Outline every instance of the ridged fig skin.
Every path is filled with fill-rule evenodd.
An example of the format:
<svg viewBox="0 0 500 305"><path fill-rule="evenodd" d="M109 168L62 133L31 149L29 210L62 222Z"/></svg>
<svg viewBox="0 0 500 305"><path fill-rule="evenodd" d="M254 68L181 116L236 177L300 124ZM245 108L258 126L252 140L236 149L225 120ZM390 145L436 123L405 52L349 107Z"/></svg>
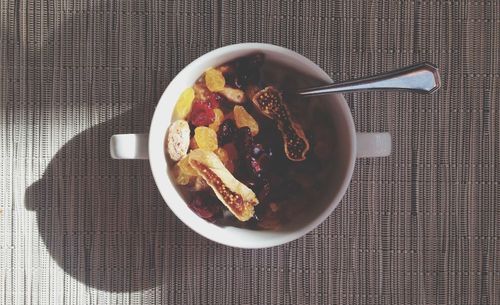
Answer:
<svg viewBox="0 0 500 305"><path fill-rule="evenodd" d="M310 147L309 143L301 126L294 121L283 99L281 92L272 86L268 86L255 94L252 99L253 104L257 107L262 114L275 121L282 135L284 142L285 153L288 159L295 161L302 161L306 159L306 155Z"/></svg>
<svg viewBox="0 0 500 305"><path fill-rule="evenodd" d="M189 157L189 163L208 184L215 193L217 197L239 221L248 221L254 214L254 208L259 202L254 192L249 188L234 177L226 168L216 154L210 151L201 149L197 149L190 152Z"/></svg>

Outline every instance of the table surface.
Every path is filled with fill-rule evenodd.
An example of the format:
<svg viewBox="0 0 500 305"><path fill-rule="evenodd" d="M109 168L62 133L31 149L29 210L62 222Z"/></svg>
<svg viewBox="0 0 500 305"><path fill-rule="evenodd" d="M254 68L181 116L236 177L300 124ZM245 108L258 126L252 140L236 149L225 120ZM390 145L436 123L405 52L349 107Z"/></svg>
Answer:
<svg viewBox="0 0 500 305"><path fill-rule="evenodd" d="M0 1L0 150L0 304L8 304L344 304L500 304L500 15L499 0L437 1L292 0L288 1L238 0L200 1L114 0L110 1L64 0ZM191 231L172 214L158 193L146 162L110 161L107 143L111 134L146 131L159 96L177 72L197 57L219 46L250 41L271 43L293 49L319 64L334 80L350 79L423 61L433 62L441 68L442 90L431 96L392 92L347 94L347 98L358 131L392 132L394 153L389 158L359 160L344 200L323 225L301 239L279 247L260 250L233 249L210 242Z"/></svg>

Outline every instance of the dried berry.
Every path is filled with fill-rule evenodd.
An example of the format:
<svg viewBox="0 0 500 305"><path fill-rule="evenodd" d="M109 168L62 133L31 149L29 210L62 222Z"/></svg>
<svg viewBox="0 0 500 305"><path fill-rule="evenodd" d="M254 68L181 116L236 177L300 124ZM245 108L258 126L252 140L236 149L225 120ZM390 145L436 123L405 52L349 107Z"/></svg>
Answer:
<svg viewBox="0 0 500 305"><path fill-rule="evenodd" d="M238 153L234 144L233 143L229 143L222 146L227 153L230 160L231 159L233 162L238 159Z"/></svg>
<svg viewBox="0 0 500 305"><path fill-rule="evenodd" d="M210 69L205 72L205 77L204 77L207 88L212 92L216 92L222 90L225 86L225 79L222 73L222 72L219 71L215 69Z"/></svg>
<svg viewBox="0 0 500 305"><path fill-rule="evenodd" d="M177 119L185 119L188 115L191 110L192 105L195 93L194 92L193 88L189 87L183 91L179 97L174 110L174 117Z"/></svg>
<svg viewBox="0 0 500 305"><path fill-rule="evenodd" d="M236 130L236 126L234 121L230 119L225 119L219 127L218 132L218 138L220 145L223 145L232 141L233 141L233 137Z"/></svg>
<svg viewBox="0 0 500 305"><path fill-rule="evenodd" d="M240 155L240 157L244 157L248 154L250 154L250 152L253 146L253 140L250 129L247 127L238 128L235 134L235 144L238 151Z"/></svg>
<svg viewBox="0 0 500 305"><path fill-rule="evenodd" d="M185 174L189 176L196 176L197 174L196 170L192 168L188 161L188 157L186 156L177 163L177 166L178 164L180 170Z"/></svg>
<svg viewBox="0 0 500 305"><path fill-rule="evenodd" d="M203 101L199 100L195 100L192 106L190 118L191 118L191 123L195 126L207 126L212 123L213 123L215 119L215 115L214 110L210 108L209 104Z"/></svg>
<svg viewBox="0 0 500 305"><path fill-rule="evenodd" d="M271 189L271 184L269 179L265 178L263 178L260 184L260 185L257 197L258 197L259 201L263 201L266 200L270 193Z"/></svg>
<svg viewBox="0 0 500 305"><path fill-rule="evenodd" d="M264 115L275 121L282 134L286 156L293 161L300 161L305 160L309 147L309 143L300 125L293 120L284 102L283 101L281 93L273 87L267 87L255 95L252 100L255 105L260 111Z"/></svg>
<svg viewBox="0 0 500 305"><path fill-rule="evenodd" d="M195 128L195 133L194 138L199 148L207 150L212 151L216 150L218 147L218 143L217 136L216 132L212 129L207 127L202 126Z"/></svg>
<svg viewBox="0 0 500 305"><path fill-rule="evenodd" d="M243 106L234 106L234 113L235 121L236 125L238 128L247 127L250 129L252 136L256 136L259 132L259 126L256 120L247 112Z"/></svg>
<svg viewBox="0 0 500 305"><path fill-rule="evenodd" d="M215 109L215 108L219 108L221 104L225 101L225 98L221 95L217 93L210 93L207 98L206 101L210 108Z"/></svg>
<svg viewBox="0 0 500 305"><path fill-rule="evenodd" d="M258 157L262 155L265 152L262 144L257 144L259 143L255 144L254 144L251 151L252 156L257 158Z"/></svg>
<svg viewBox="0 0 500 305"><path fill-rule="evenodd" d="M220 204L217 199L211 196L207 193L197 193L194 197L188 204L189 208L194 211L197 215L206 220L210 222L214 222L218 218L222 216L222 209Z"/></svg>
<svg viewBox="0 0 500 305"><path fill-rule="evenodd" d="M178 165L175 165L173 172L176 184L181 185L186 185L190 183L191 179L194 176L191 176L182 171Z"/></svg>
<svg viewBox="0 0 500 305"><path fill-rule="evenodd" d="M250 84L257 84L260 80L260 69L263 63L264 59L264 55L262 53L258 53L245 57L241 58L235 62L236 75L234 83L237 88L242 88Z"/></svg>

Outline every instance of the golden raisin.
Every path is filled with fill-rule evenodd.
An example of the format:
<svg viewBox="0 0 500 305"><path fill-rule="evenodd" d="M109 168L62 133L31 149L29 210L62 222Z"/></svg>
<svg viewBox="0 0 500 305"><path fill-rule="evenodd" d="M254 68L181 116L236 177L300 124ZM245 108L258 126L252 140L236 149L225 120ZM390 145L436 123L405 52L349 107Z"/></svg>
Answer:
<svg viewBox="0 0 500 305"><path fill-rule="evenodd" d="M209 129L210 128L217 132L220 126L224 119L224 114L221 109L217 108L213 109L215 116L214 122L209 125Z"/></svg>
<svg viewBox="0 0 500 305"><path fill-rule="evenodd" d="M257 135L259 132L259 126L255 119L247 112L243 106L242 106L236 105L238 106L235 106L233 111L234 113L234 117L236 124L238 128L247 127L249 127L252 135L253 136Z"/></svg>
<svg viewBox="0 0 500 305"><path fill-rule="evenodd" d="M192 103L194 99L194 91L192 87L189 87L183 91L179 97L175 106L174 113L175 118L178 119L184 119L187 117L191 110Z"/></svg>
<svg viewBox="0 0 500 305"><path fill-rule="evenodd" d="M188 175L179 168L181 167L177 164L176 164L173 172L176 184L181 185L185 185L189 184L190 181L193 176Z"/></svg>
<svg viewBox="0 0 500 305"><path fill-rule="evenodd" d="M194 136L196 143L197 144L199 148L204 149L211 151L215 151L218 147L218 143L217 136L216 132L212 129L204 126L200 126L195 129L195 133Z"/></svg>
<svg viewBox="0 0 500 305"><path fill-rule="evenodd" d="M196 176L197 174L196 170L189 164L188 160L188 156L186 156L177 163L178 166L181 171L182 172L189 176Z"/></svg>
<svg viewBox="0 0 500 305"><path fill-rule="evenodd" d="M222 73L222 72L212 68L213 69L206 70L204 80L205 78L205 83L208 89L212 92L216 92L222 90L225 86L225 79Z"/></svg>

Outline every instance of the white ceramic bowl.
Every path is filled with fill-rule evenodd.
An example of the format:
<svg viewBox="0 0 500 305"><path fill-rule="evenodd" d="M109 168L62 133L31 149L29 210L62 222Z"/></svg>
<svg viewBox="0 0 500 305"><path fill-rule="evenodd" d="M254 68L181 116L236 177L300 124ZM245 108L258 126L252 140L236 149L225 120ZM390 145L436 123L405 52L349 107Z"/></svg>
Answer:
<svg viewBox="0 0 500 305"><path fill-rule="evenodd" d="M297 215L297 220L278 230L254 230L231 227L221 227L204 220L191 211L176 188L167 171L167 162L164 151L164 139L170 123L176 101L182 91L189 87L208 69L243 56L258 52L264 53L268 61L289 67L324 83L332 83L331 79L323 70L310 60L291 50L273 45L258 43L244 43L222 47L212 51L196 59L182 70L167 87L159 101L152 120L149 134L148 154L139 146L145 139L140 135L118 135L113 137L111 143L112 157L117 158L149 158L153 175L159 190L165 201L176 216L192 229L201 235L216 242L230 246L242 248L263 248L283 244L301 237L322 223L338 205L346 191L353 172L356 156L356 134L350 110L343 96L338 94L322 97L328 105L328 111L334 124L336 146L337 148L334 172L331 178L331 187L327 189L321 201L306 203L311 205L310 212L305 215ZM383 144L387 146L387 134L363 134L363 145L369 150L375 150L382 136ZM374 156L384 154L370 153Z"/></svg>

